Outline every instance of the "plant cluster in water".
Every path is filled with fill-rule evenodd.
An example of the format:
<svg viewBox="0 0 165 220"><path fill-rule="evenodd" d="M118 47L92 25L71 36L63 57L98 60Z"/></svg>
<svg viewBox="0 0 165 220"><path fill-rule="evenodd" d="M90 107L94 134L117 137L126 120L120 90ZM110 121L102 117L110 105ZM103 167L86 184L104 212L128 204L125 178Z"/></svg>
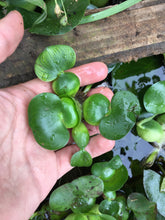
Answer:
<svg viewBox="0 0 165 220"><path fill-rule="evenodd" d="M100 132L105 138L114 140L119 139L126 135L133 127L136 121L136 117L140 112L140 105L136 96L130 92L124 91L117 92L113 97L111 103L103 94L94 94L87 98L81 104L77 98L80 85L79 79L73 72L63 72L74 66L76 58L75 52L71 47L63 45L48 46L38 57L35 64L35 72L39 79L48 82L52 81L52 88L55 93L42 93L34 97L29 104L28 111L29 124L33 132L36 141L43 147L50 150L57 150L66 146L70 138L70 133L68 129L71 129L71 134L74 141L80 149L80 150L72 156L71 163L72 166L90 166L92 163L92 159L89 153L85 149L89 142L90 136L87 128L84 122L95 126L95 125L99 126ZM83 97L91 86L87 86L84 90Z"/></svg>
<svg viewBox="0 0 165 220"><path fill-rule="evenodd" d="M74 73L64 72L75 64L75 54L72 48L62 45L55 45L47 48L41 53L36 61L35 68L35 72L39 78L48 82L52 81L52 88L56 94L50 93L46 93L40 94L32 99L29 106L29 122L35 137L40 145L49 149L55 150L65 146L63 135L67 137L66 142L69 140L68 129L72 130L71 134L75 142L79 147L80 151L73 155L71 162L72 166L84 166L83 160L89 166L92 162L89 154L84 150L89 140L89 133L84 123L85 119L89 124L99 126L101 134L107 138L116 140L124 137L134 126L138 135L145 140L153 143L156 147L154 151L146 158L145 165L152 166L159 152L164 147L164 129L165 101L164 97L165 91L165 81L156 82L145 91L142 104L132 92L124 91L120 91L116 92L111 102L105 97L99 94L88 97L80 104L77 98L79 93L80 82ZM62 185L53 191L49 199L49 205L44 205L41 210L36 213L30 218L34 220L41 219L65 219L69 220L80 219L96 219L123 220L130 219L163 220L165 217L164 207L165 201L165 179L164 162L159 163L158 173L149 169L143 171L140 165L135 161L132 162L131 167L136 183L132 187L126 167L123 165L119 156L115 156L111 160L105 161L105 156L103 161L94 163L91 168L91 175L82 176L69 183ZM95 114L95 109L100 109L100 113L101 117ZM84 89L80 88L85 94L90 86ZM107 111L102 113L102 108L106 108L107 105ZM94 103L94 109L88 104ZM55 126L56 120L59 127ZM58 140L58 134L61 139Z"/></svg>

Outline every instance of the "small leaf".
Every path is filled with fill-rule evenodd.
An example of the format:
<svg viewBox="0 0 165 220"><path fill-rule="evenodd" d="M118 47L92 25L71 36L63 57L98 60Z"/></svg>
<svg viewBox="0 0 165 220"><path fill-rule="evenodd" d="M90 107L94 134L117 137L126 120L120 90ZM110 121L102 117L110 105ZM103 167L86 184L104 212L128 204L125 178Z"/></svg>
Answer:
<svg viewBox="0 0 165 220"><path fill-rule="evenodd" d="M80 81L78 77L73 73L69 72L65 72L65 73L60 74L57 78L52 84L53 91L59 96L75 96L79 89L80 85Z"/></svg>
<svg viewBox="0 0 165 220"><path fill-rule="evenodd" d="M153 120L153 119L147 122L145 122L145 119L137 123L137 132L140 137L146 141L151 142L160 142L162 139L164 135L164 134L163 130L161 126L157 121Z"/></svg>
<svg viewBox="0 0 165 220"><path fill-rule="evenodd" d="M72 128L76 126L79 122L79 115L78 113L74 102L71 98L67 97L62 97L64 98L61 98L62 107L61 111L63 116L63 122L66 128Z"/></svg>
<svg viewBox="0 0 165 220"><path fill-rule="evenodd" d="M125 166L123 164L119 169L115 170L114 176L113 174L107 181L104 181L104 185L105 191L116 191L120 189L122 189L120 188L124 185L128 178L128 172Z"/></svg>
<svg viewBox="0 0 165 220"><path fill-rule="evenodd" d="M71 210L75 213L87 213L95 204L96 199L95 198L91 198L82 196L81 197L77 197L74 201L71 206Z"/></svg>
<svg viewBox="0 0 165 220"><path fill-rule="evenodd" d="M118 213L119 211L119 203L116 201L112 201L104 200L100 203L99 208L99 210L101 213L110 215L115 217Z"/></svg>
<svg viewBox="0 0 165 220"><path fill-rule="evenodd" d="M40 79L47 82L55 80L58 74L66 70L71 68L75 65L76 55L74 51L70 46L62 45L53 45L55 46L50 46L45 49L38 57L35 64L35 72L39 79Z"/></svg>
<svg viewBox="0 0 165 220"><path fill-rule="evenodd" d="M100 123L99 128L101 133L105 138L113 140L116 140L120 139L126 135L133 127L136 121L136 116L141 113L140 112L140 105L138 100L136 96L132 93L128 91L118 91L113 97L111 103L111 112L109 116L103 118Z"/></svg>
<svg viewBox="0 0 165 220"><path fill-rule="evenodd" d="M143 99L144 105L147 111L152 113L155 114L160 114L165 112L165 95L164 97L165 91L165 81L161 81L152 85L146 92Z"/></svg>
<svg viewBox="0 0 165 220"><path fill-rule="evenodd" d="M138 193L134 193L130 194L127 200L128 208L130 208L134 213L137 220L155 220L156 218L156 204L153 202L148 201L142 194Z"/></svg>
<svg viewBox="0 0 165 220"><path fill-rule="evenodd" d="M150 200L156 203L157 204L157 208L160 214L165 217L165 211L164 207L165 201L165 194L164 192L160 192L160 185L162 181L162 180L161 176L154 171L150 170L144 170L144 172L143 183L146 194L149 200Z"/></svg>
<svg viewBox="0 0 165 220"><path fill-rule="evenodd" d="M72 136L74 140L78 147L82 150L88 145L89 141L89 133L87 128L84 123L80 122L77 126L72 129Z"/></svg>
<svg viewBox="0 0 165 220"><path fill-rule="evenodd" d="M102 118L110 113L110 102L107 97L99 93L95 94L94 94L88 97L83 104L83 115L86 122L92 125L98 125L100 121Z"/></svg>
<svg viewBox="0 0 165 220"><path fill-rule="evenodd" d="M85 150L81 150L79 151L74 154L73 155L71 159L71 166L84 167L89 167L92 163L92 158L90 154L86 151Z"/></svg>

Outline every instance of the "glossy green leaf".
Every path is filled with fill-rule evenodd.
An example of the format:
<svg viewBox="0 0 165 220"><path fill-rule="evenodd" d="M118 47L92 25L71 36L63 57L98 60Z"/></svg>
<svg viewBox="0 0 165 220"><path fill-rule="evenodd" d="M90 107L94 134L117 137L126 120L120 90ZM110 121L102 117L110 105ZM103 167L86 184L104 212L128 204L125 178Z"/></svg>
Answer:
<svg viewBox="0 0 165 220"><path fill-rule="evenodd" d="M103 193L103 188L104 186L102 181L100 178L90 175L86 176L83 176L78 178L74 180L70 183L67 183L59 187L52 192L50 196L49 202L50 208L56 211L65 211L71 208L73 210L76 212L83 212L87 211L92 208L95 203L95 198L99 196Z"/></svg>
<svg viewBox="0 0 165 220"><path fill-rule="evenodd" d="M54 11L55 7L55 1L53 0L47 2L48 13L48 17L41 23L32 27L30 30L30 32L38 34L46 35L50 35L63 34L71 30L78 25L80 21L83 16L86 9L89 4L89 0L77 0L79 1L71 0L63 0L63 5L62 5L60 0L56 0L62 11L66 10L66 12L67 16L65 20L66 20L65 24L61 22L61 18L62 20L65 15L66 14L62 13L61 16L57 16ZM63 7L64 4L64 9Z"/></svg>
<svg viewBox="0 0 165 220"><path fill-rule="evenodd" d="M144 172L143 183L146 194L148 198L148 199L156 203L158 212L163 216L165 217L165 211L164 207L165 201L165 194L164 192L160 192L161 182L162 182L162 178L159 174L154 171L150 170L144 170Z"/></svg>
<svg viewBox="0 0 165 220"><path fill-rule="evenodd" d="M59 187L52 192L49 199L49 205L52 210L59 211L65 211L71 208L71 206L73 202L76 197L74 194L74 192L76 189L72 183L68 183Z"/></svg>
<svg viewBox="0 0 165 220"><path fill-rule="evenodd" d="M44 21L47 16L47 8L45 2L42 0L13 0L15 1L11 0L7 0L8 4L9 2L9 7L12 6L10 7L15 7L15 9L20 8L22 8L28 11L27 16L30 17L30 13L36 8L34 7L40 7L38 8L42 9L43 13L38 17L37 18L32 25L37 24L38 24Z"/></svg>
<svg viewBox="0 0 165 220"><path fill-rule="evenodd" d="M101 119L105 116L109 115L110 113L110 102L107 97L99 93L95 94L94 94L88 97L83 104L83 116L86 122L92 125L98 125Z"/></svg>
<svg viewBox="0 0 165 220"><path fill-rule="evenodd" d="M94 163L91 169L92 174L99 177L104 181L108 180L113 177L114 174L115 176L115 170L119 169L122 165L122 160L121 162L120 156L117 155L113 157L110 161L106 162L102 162Z"/></svg>
<svg viewBox="0 0 165 220"><path fill-rule="evenodd" d="M74 193L77 195L82 195L82 193L84 197L93 198L95 198L99 196L103 193L104 187L103 181L99 178L93 175L86 175L88 176L83 176L76 179L72 181L72 183L77 190L78 191Z"/></svg>
<svg viewBox="0 0 165 220"><path fill-rule="evenodd" d="M76 107L74 102L71 98L67 97L62 97L64 98L61 98L62 107L61 111L62 111L63 118L63 122L66 128L72 128L76 126L79 122L79 115Z"/></svg>
<svg viewBox="0 0 165 220"><path fill-rule="evenodd" d="M91 166L92 162L92 158L90 154L86 151L85 150L81 150L79 151L74 154L73 155L71 159L71 166L83 167L87 167Z"/></svg>
<svg viewBox="0 0 165 220"><path fill-rule="evenodd" d="M165 112L165 81L161 81L152 85L146 92L143 99L144 105L147 111L152 113L155 114L160 114Z"/></svg>
<svg viewBox="0 0 165 220"><path fill-rule="evenodd" d="M152 120L145 122L145 119L137 123L137 131L138 135L146 141L151 142L160 142L162 139L164 135L163 129L162 128L160 124L156 121L152 119Z"/></svg>
<svg viewBox="0 0 165 220"><path fill-rule="evenodd" d="M77 197L74 201L71 206L71 210L75 213L85 213L89 211L95 204L96 199L95 198L91 198L82 196L81 197Z"/></svg>
<svg viewBox="0 0 165 220"><path fill-rule="evenodd" d="M73 73L69 72L65 72L65 73L60 74L57 78L52 84L53 91L59 96L75 96L79 89L80 85L80 81L78 77Z"/></svg>
<svg viewBox="0 0 165 220"><path fill-rule="evenodd" d="M116 201L112 201L104 200L100 203L99 208L99 210L101 213L111 215L115 217L118 213L119 211L119 203Z"/></svg>
<svg viewBox="0 0 165 220"><path fill-rule="evenodd" d="M119 204L119 210L117 219L127 220L129 217L129 213L127 205L127 202L125 196L120 195L115 199Z"/></svg>
<svg viewBox="0 0 165 220"><path fill-rule="evenodd" d="M58 74L68 69L72 68L75 64L76 59L76 55L74 51L70 46L62 45L54 45L46 48L38 57L35 63L35 72L39 79L40 79L47 82L55 80L57 78Z"/></svg>
<svg viewBox="0 0 165 220"><path fill-rule="evenodd" d="M111 103L111 112L109 116L103 118L100 123L99 128L101 133L105 138L113 140L117 140L120 139L126 135L133 127L136 121L136 116L140 114L140 105L138 100L136 96L132 93L128 91L118 91L113 97Z"/></svg>
<svg viewBox="0 0 165 220"><path fill-rule="evenodd" d="M28 116L29 124L33 132L33 134L37 142L43 147L52 150L56 150L61 148L65 146L67 143L70 137L69 132L66 128L63 123L63 116L61 112L62 108L62 104L60 99L59 98L59 97L54 94L50 93L41 93L33 98L30 103L28 109Z"/></svg>
<svg viewBox="0 0 165 220"><path fill-rule="evenodd" d="M77 126L72 129L72 135L73 139L79 148L83 150L88 144L89 142L89 133L87 128L84 123L80 122Z"/></svg>
<svg viewBox="0 0 165 220"><path fill-rule="evenodd" d="M161 125L163 130L165 130L165 114L161 114L163 115L158 116L156 119L157 122Z"/></svg>
<svg viewBox="0 0 165 220"><path fill-rule="evenodd" d="M144 195L139 193L133 193L131 194L130 194L127 200L128 208L132 210L133 211L135 216L137 220L155 220L156 218L156 204L153 202L148 201Z"/></svg>
<svg viewBox="0 0 165 220"><path fill-rule="evenodd" d="M120 188L124 185L128 178L128 172L125 166L123 164L119 169L115 170L114 176L113 174L107 181L104 181L104 185L105 191L116 191L120 189L122 189Z"/></svg>
<svg viewBox="0 0 165 220"><path fill-rule="evenodd" d="M113 169L109 166L109 162L100 162L98 163L94 163L91 169L92 174L99 177L104 181L109 180L109 178L113 177L114 173L115 175L115 170Z"/></svg>

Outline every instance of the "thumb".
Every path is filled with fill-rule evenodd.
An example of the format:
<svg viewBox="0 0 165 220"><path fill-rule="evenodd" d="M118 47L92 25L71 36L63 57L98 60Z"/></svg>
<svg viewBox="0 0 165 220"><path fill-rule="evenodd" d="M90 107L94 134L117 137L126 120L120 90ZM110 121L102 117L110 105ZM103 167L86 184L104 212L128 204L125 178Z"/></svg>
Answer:
<svg viewBox="0 0 165 220"><path fill-rule="evenodd" d="M23 18L22 18L21 14L17 11L11 11L7 16L0 20L0 63L1 63L9 56L13 53L22 39L24 32Z"/></svg>

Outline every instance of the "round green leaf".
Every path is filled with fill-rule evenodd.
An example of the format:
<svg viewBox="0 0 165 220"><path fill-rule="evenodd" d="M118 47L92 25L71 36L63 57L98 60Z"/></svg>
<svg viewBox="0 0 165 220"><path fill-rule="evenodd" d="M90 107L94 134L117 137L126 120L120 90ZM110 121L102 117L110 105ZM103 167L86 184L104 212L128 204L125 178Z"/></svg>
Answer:
<svg viewBox="0 0 165 220"><path fill-rule="evenodd" d="M114 176L113 174L107 181L104 181L104 185L105 191L116 191L118 190L124 185L128 178L128 172L125 166L123 164L119 169L115 170Z"/></svg>
<svg viewBox="0 0 165 220"><path fill-rule="evenodd" d="M94 94L87 98L83 104L83 115L86 122L92 125L98 125L100 121L102 118L110 113L110 102L107 97L99 93L98 94Z"/></svg>
<svg viewBox="0 0 165 220"><path fill-rule="evenodd" d="M143 99L144 105L147 111L152 113L155 114L160 114L165 112L165 81L161 81L152 85L146 92Z"/></svg>
<svg viewBox="0 0 165 220"><path fill-rule="evenodd" d="M74 186L70 182L59 187L52 192L49 199L49 205L52 210L59 211L65 211L71 208L71 205L76 197L73 192L75 190L76 190Z"/></svg>
<svg viewBox="0 0 165 220"><path fill-rule="evenodd" d="M165 217L165 211L164 207L165 201L165 194L164 192L160 192L160 186L162 181L162 177L157 173L155 171L149 170L144 170L144 172L143 183L146 194L149 200L155 202L157 205L157 209L160 214Z"/></svg>
<svg viewBox="0 0 165 220"><path fill-rule="evenodd" d="M101 213L110 215L115 216L118 214L119 210L119 203L116 201L112 201L104 200L100 203L99 208L99 210Z"/></svg>
<svg viewBox="0 0 165 220"><path fill-rule="evenodd" d="M84 123L80 122L77 126L72 129L72 136L75 142L80 149L83 149L88 145L89 141L89 133L87 128Z"/></svg>
<svg viewBox="0 0 165 220"><path fill-rule="evenodd" d="M100 177L103 181L107 181L108 180L115 174L115 170L110 167L108 162L99 162L101 163L97 163L93 164L91 171L93 175Z"/></svg>
<svg viewBox="0 0 165 220"><path fill-rule="evenodd" d="M160 124L156 121L152 119L153 120L151 120L147 122L144 121L144 124L143 121L138 122L137 125L137 132L140 137L146 141L151 142L160 142L162 139L164 135L163 129L162 128Z"/></svg>
<svg viewBox="0 0 165 220"><path fill-rule="evenodd" d="M56 79L58 74L68 69L73 67L75 64L76 59L76 55L74 51L70 46L62 45L54 45L46 48L38 57L35 63L34 69L37 76L40 79L47 82L52 81Z"/></svg>
<svg viewBox="0 0 165 220"><path fill-rule="evenodd" d="M76 109L75 103L71 98L67 97L62 97L64 98L61 98L62 107L62 111L61 109L63 116L63 122L66 128L72 128L76 126L79 122L79 115L77 111L77 107Z"/></svg>
<svg viewBox="0 0 165 220"><path fill-rule="evenodd" d="M73 73L69 72L65 72L65 73L60 74L57 78L52 84L53 91L59 96L75 96L79 89L80 85L80 81L78 77Z"/></svg>
<svg viewBox="0 0 165 220"><path fill-rule="evenodd" d="M109 116L103 118L100 123L99 128L101 133L105 138L113 140L117 140L120 139L126 135L133 127L136 121L136 116L141 113L140 112L140 104L136 96L132 93L128 91L118 91L113 97L111 103L111 112Z"/></svg>
<svg viewBox="0 0 165 220"><path fill-rule="evenodd" d="M81 150L79 151L74 154L73 155L71 159L71 166L84 167L89 167L92 163L92 158L90 154L86 151L85 150Z"/></svg>
<svg viewBox="0 0 165 220"><path fill-rule="evenodd" d="M57 150L65 146L67 143L70 137L69 132L66 128L63 123L63 116L61 112L62 108L62 104L60 99L59 98L59 97L54 94L50 93L43 93L34 97L31 101L28 108L28 116L29 124L33 132L33 134L37 142L43 147L52 150Z"/></svg>
<svg viewBox="0 0 165 220"><path fill-rule="evenodd" d="M82 196L90 198L95 198L99 196L103 193L104 187L103 181L99 178L93 175L86 175L88 176L83 176L76 179L72 181L72 185L73 184L75 188L76 186L77 191L74 191L75 195L82 197L80 196Z"/></svg>
<svg viewBox="0 0 165 220"><path fill-rule="evenodd" d="M73 213L69 215L64 219L67 220L89 220L89 219L85 214L81 213Z"/></svg>
<svg viewBox="0 0 165 220"><path fill-rule="evenodd" d="M95 204L96 199L94 198L90 198L82 196L83 197L77 197L74 201L71 206L71 210L75 213L84 213L89 211Z"/></svg>

